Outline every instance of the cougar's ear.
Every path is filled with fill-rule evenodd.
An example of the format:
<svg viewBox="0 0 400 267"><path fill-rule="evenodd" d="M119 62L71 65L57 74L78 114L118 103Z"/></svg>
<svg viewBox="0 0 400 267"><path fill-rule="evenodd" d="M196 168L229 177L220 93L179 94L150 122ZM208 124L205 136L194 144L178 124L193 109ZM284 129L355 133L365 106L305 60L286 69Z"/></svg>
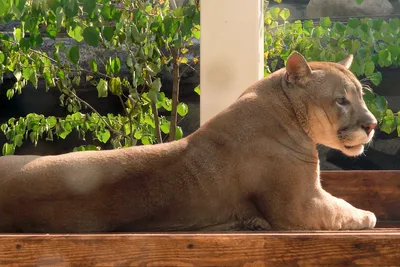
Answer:
<svg viewBox="0 0 400 267"><path fill-rule="evenodd" d="M311 74L311 69L308 64L306 60L301 54L297 52L293 52L289 57L286 64L286 73L287 77L286 78L288 82L294 82L297 80L307 76Z"/></svg>
<svg viewBox="0 0 400 267"><path fill-rule="evenodd" d="M351 54L346 57L346 58L339 62L338 63L342 65L348 69L350 68L353 61L353 57L354 58L352 54Z"/></svg>

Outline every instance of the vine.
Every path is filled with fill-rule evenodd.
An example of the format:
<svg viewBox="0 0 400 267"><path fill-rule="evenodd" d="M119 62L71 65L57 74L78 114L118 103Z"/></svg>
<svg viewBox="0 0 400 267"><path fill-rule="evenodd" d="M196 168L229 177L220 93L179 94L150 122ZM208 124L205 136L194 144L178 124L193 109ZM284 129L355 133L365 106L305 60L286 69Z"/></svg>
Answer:
<svg viewBox="0 0 400 267"><path fill-rule="evenodd" d="M273 7L267 11L265 18L265 76L283 66L291 52L296 50L303 54L309 61L330 61L337 62L343 59L349 54L354 54L354 60L350 70L365 84L365 89L370 89L366 83L368 81L377 87L382 81L382 75L379 68L400 66L400 19L394 18L388 20L365 18L359 19L350 17L347 22L332 22L329 17L322 17L317 24L313 20L297 21L290 23L286 20L290 17L290 10ZM370 90L364 90L364 99L369 109L379 121L379 129L383 132L389 134L397 130L398 137L400 135L400 112L396 113L389 109L387 100L382 96L377 95Z"/></svg>
<svg viewBox="0 0 400 267"><path fill-rule="evenodd" d="M36 1L14 0L3 1L0 7L0 23L6 23L12 20L21 21L12 33L0 33L0 80L5 75L11 74L15 82L6 94L9 99L23 92L28 83L38 88L39 81L44 81L46 90L60 90L60 104L65 107L67 116L59 118L32 113L20 118L12 118L0 126L7 140L2 149L3 155L13 154L25 141L29 139L36 145L41 138L51 142L55 137L64 139L75 130L83 141L90 132L94 140L104 144L111 143L114 148L126 147L138 144L150 144L163 142L169 134L170 141L182 138L183 134L178 118L183 117L188 113L188 105L179 101L179 68L185 66L190 67L198 62L198 58L190 58L185 56L194 39L200 39L199 3L192 3L182 7L171 8L168 0L149 1L127 0L116 2L101 0L70 0ZM124 113L116 115L110 114L102 115L89 103L77 95L77 89L85 82L90 82L97 90L99 98L118 97ZM90 59L88 68L83 67L81 50L83 45L114 52L111 56ZM173 71L173 90L172 101L161 89L160 74L162 70ZM40 49L47 37L56 41L53 52L45 52ZM88 142L88 145L77 147L73 150L97 150L101 148ZM72 45L56 39L63 34L74 40ZM129 70L129 77L124 77L121 72L122 67ZM168 117L159 115L159 111L167 111L172 114ZM167 117L173 118L171 123Z"/></svg>

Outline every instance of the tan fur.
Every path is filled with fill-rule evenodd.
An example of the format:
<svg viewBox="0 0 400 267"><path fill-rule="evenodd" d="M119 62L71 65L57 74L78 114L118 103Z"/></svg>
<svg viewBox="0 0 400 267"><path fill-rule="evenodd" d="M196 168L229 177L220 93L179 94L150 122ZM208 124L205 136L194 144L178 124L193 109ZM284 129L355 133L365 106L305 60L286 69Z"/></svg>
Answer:
<svg viewBox="0 0 400 267"><path fill-rule="evenodd" d="M362 144L371 141L373 132L368 135L360 125L376 122L362 100L361 85L348 69L348 62L342 63L347 67L334 63L308 63L298 54L292 54L287 67L256 83L246 90L237 101L186 138L174 142L150 146L142 146L109 151L77 152L54 156L0 156L0 232L93 232L116 231L195 231L321 229L353 229L374 228L377 219L373 213L357 209L341 199L337 199L322 189L319 180L319 166L316 144L324 144L340 150L349 155L362 154ZM344 94L351 103L346 107L338 105L334 99ZM343 145L355 145L348 150ZM342 139L337 138L340 129Z"/></svg>

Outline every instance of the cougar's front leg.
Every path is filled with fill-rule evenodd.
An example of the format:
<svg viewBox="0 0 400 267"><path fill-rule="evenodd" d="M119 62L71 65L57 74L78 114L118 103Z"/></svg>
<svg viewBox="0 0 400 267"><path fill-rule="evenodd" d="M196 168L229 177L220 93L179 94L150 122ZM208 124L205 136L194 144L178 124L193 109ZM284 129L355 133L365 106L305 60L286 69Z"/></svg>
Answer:
<svg viewBox="0 0 400 267"><path fill-rule="evenodd" d="M356 208L344 200L333 196L327 192L321 189L321 192L316 197L312 197L310 201L306 201L305 210L305 227L310 229L333 230L351 230L370 229L375 227L376 223L376 217L374 213Z"/></svg>

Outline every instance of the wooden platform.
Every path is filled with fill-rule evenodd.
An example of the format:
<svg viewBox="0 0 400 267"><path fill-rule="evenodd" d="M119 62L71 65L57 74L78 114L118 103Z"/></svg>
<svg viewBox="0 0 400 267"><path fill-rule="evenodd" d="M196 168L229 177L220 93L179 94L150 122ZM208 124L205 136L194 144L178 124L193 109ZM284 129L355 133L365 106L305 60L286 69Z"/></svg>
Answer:
<svg viewBox="0 0 400 267"><path fill-rule="evenodd" d="M333 194L349 201L355 206L373 211L377 214L379 222L378 227L388 227L361 231L281 232L255 233L204 234L188 233L170 234L166 233L132 234L65 235L0 235L0 266L118 266L244 266L248 267L283 266L400 266L400 171L370 171L352 172L323 172L322 177L324 187Z"/></svg>

